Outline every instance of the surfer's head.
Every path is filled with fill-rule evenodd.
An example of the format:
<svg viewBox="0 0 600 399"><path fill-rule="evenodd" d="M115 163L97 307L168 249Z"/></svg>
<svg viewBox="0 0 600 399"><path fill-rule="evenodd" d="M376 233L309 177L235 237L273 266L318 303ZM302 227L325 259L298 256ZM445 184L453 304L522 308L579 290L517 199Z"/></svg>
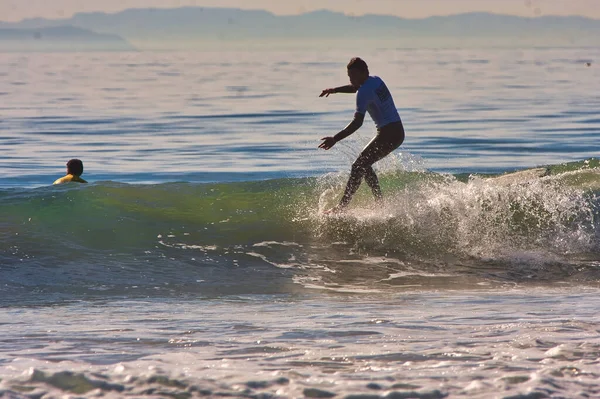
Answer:
<svg viewBox="0 0 600 399"><path fill-rule="evenodd" d="M66 167L67 165L67 173L76 176L80 176L83 172L83 164L81 160L77 159L72 159L67 162Z"/></svg>
<svg viewBox="0 0 600 399"><path fill-rule="evenodd" d="M369 76L369 70L367 65L365 61L358 57L356 57L351 59L347 66L348 75L351 83L354 87L358 88L366 81Z"/></svg>

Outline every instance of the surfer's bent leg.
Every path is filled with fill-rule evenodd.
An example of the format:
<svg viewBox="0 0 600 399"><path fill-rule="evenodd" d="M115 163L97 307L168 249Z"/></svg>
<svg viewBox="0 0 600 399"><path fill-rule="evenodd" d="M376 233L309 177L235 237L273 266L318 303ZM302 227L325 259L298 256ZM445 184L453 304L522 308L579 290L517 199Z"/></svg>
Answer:
<svg viewBox="0 0 600 399"><path fill-rule="evenodd" d="M373 194L377 201L382 201L383 197L379 183L378 178L372 166L365 168L364 178L367 184L371 189Z"/></svg>
<svg viewBox="0 0 600 399"><path fill-rule="evenodd" d="M376 199L382 199L382 195L377 176L372 167L373 164L388 155L402 144L404 137L404 130L401 122L395 122L383 127L378 133L363 150L352 166L351 173L343 196L340 202L340 207L344 207L349 204L353 196L360 186L363 176L371 189Z"/></svg>

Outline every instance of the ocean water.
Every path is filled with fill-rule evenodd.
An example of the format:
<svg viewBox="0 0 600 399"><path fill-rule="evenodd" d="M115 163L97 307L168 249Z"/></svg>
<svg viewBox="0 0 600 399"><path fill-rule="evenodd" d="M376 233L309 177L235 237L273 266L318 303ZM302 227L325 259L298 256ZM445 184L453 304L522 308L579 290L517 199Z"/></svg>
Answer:
<svg viewBox="0 0 600 399"><path fill-rule="evenodd" d="M600 50L594 48L460 49L364 49L104 53L0 54L0 396L8 398L353 398L590 398L600 396L600 236L599 232L600 180ZM347 213L327 218L319 212L337 202L354 159L375 132L370 118L359 131L327 152L317 149L320 138L337 133L353 117L354 95L317 96L324 88L346 84L345 62L360 54L391 89L408 134L400 149L377 165L386 201L375 207L368 189L362 186ZM88 185L51 186L70 158L82 158Z"/></svg>

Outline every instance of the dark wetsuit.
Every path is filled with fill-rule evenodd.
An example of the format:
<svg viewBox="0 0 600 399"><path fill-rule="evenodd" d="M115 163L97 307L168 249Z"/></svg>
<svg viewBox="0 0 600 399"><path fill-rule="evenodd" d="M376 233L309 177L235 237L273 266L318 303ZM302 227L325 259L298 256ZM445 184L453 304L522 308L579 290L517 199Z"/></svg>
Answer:
<svg viewBox="0 0 600 399"><path fill-rule="evenodd" d="M372 167L373 164L388 155L403 143L405 135L403 126L392 97L385 83L379 78L375 76L370 76L357 91L357 106L354 120L343 130L335 136L336 141L343 139L358 129L362 124L366 111L370 114L377 127L377 134L362 151L352 166L351 173L343 196L340 202L341 207L347 206L360 185L363 177L378 200L383 198L377 177Z"/></svg>
<svg viewBox="0 0 600 399"><path fill-rule="evenodd" d="M403 143L405 135L402 122L398 121L389 124L378 130L377 134L363 150L352 166L351 173L343 196L340 202L341 207L348 205L353 196L359 187L363 177L375 196L379 200L383 199L377 176L373 169L372 165L388 155Z"/></svg>

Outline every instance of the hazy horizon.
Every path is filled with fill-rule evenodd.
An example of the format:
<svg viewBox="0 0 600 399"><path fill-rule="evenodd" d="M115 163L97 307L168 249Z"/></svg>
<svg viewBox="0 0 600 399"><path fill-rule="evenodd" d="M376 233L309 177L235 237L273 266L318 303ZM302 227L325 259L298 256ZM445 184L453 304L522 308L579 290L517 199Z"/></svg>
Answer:
<svg viewBox="0 0 600 399"><path fill-rule="evenodd" d="M335 0L299 0L292 3L263 0L246 1L242 0L105 0L101 3L89 0L29 0L26 5L20 0L8 0L0 3L0 20L6 22L14 22L32 18L45 18L54 19L69 18L79 12L100 12L113 13L132 8L178 8L188 6L219 8L232 8L265 10L278 15L293 15L324 9L340 12L350 15L378 14L396 16L406 18L423 18L431 16L441 16L473 12L483 12L530 17L548 15L571 16L577 15L600 20L600 2L596 0L417 0L407 0L400 2L389 0L358 0L351 2Z"/></svg>
<svg viewBox="0 0 600 399"><path fill-rule="evenodd" d="M489 13L465 14L428 19L400 19L394 16L351 17L339 12L292 16L281 16L261 11L249 11L227 8L178 8L168 9L130 9L126 12L89 14L56 20L46 18L14 23L0 24L5 30L3 50L12 36L15 40L17 34L9 29L41 29L49 27L72 26L99 33L115 35L137 49L150 50L161 50L233 47L234 48L265 48L298 46L314 48L316 42L325 47L355 47L358 39L364 42L376 40L377 46L401 47L476 46L597 46L600 29L600 21L569 17L528 19L516 16ZM37 50L53 37L32 31L18 37ZM356 37L347 42L349 31ZM123 45L119 43L117 48L122 49ZM21 48L13 44L12 48Z"/></svg>

